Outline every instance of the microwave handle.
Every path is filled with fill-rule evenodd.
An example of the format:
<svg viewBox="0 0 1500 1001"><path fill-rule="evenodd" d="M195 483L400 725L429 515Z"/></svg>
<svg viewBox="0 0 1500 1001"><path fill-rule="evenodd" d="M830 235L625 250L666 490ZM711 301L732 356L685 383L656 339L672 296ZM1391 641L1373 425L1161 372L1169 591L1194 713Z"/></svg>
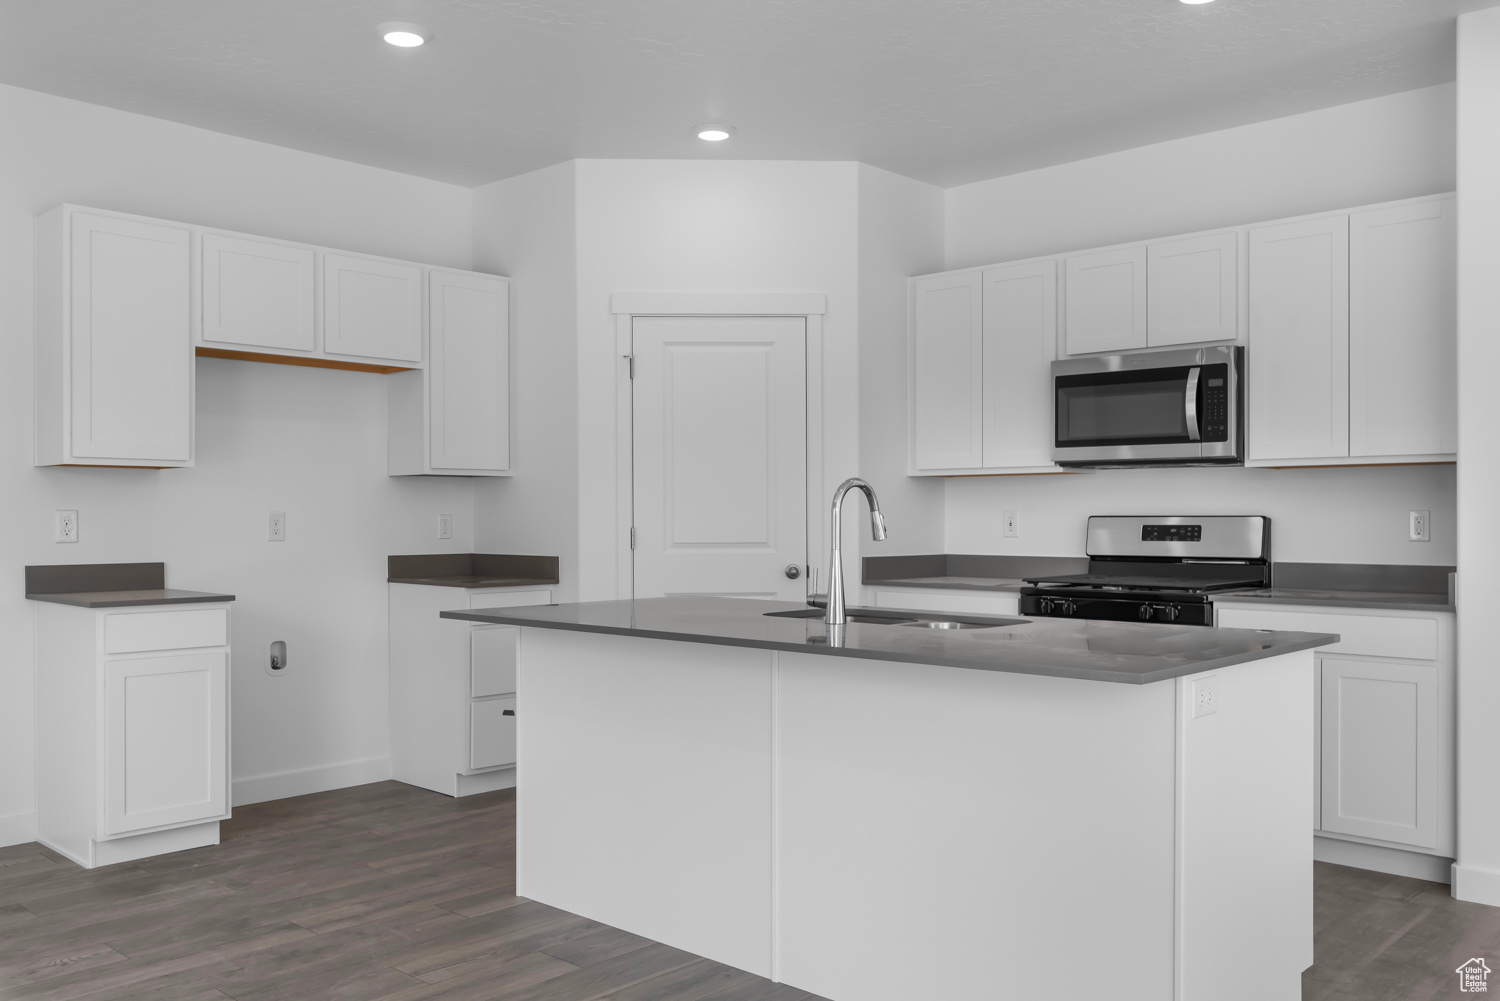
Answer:
<svg viewBox="0 0 1500 1001"><path fill-rule="evenodd" d="M1198 415L1198 389L1201 372L1201 367L1192 367L1189 372L1185 393L1185 416L1189 440L1194 441L1201 441L1201 436Z"/></svg>

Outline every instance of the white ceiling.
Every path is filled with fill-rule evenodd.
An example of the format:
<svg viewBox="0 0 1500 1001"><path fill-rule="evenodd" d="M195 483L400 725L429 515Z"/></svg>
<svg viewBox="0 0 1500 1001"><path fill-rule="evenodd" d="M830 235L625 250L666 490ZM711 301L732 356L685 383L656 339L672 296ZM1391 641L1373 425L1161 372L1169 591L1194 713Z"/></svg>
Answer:
<svg viewBox="0 0 1500 1001"><path fill-rule="evenodd" d="M0 0L0 82L403 172L472 186L575 157L699 157L858 160L945 186L1453 80L1455 15L1497 0L1223 0L1197 8L1171 0ZM374 25L387 19L419 22L435 33L421 49L397 50L380 41ZM706 121L730 121L740 134L713 148L689 135L689 126Z"/></svg>

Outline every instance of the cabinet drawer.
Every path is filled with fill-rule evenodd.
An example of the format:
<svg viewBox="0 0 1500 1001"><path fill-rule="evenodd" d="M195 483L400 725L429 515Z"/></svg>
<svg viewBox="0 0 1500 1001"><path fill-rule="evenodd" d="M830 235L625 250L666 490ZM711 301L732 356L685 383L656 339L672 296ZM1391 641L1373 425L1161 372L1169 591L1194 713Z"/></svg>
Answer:
<svg viewBox="0 0 1500 1001"><path fill-rule="evenodd" d="M477 698L513 693L516 689L516 669L519 628L512 626L479 626L473 628L471 634L471 696Z"/></svg>
<svg viewBox="0 0 1500 1001"><path fill-rule="evenodd" d="M1382 616L1344 615L1322 612L1261 611L1246 609L1219 609L1218 625L1222 627L1333 633L1341 635L1341 641L1319 650L1323 652L1367 655L1391 658L1433 660L1438 657L1438 628L1435 619Z"/></svg>
<svg viewBox="0 0 1500 1001"><path fill-rule="evenodd" d="M512 697L471 702L470 708L470 769L479 769L514 764L516 760L516 700Z"/></svg>
<svg viewBox="0 0 1500 1001"><path fill-rule="evenodd" d="M227 609L180 610L111 614L106 616L104 630L104 652L109 653L123 653L201 647L220 646L227 644Z"/></svg>
<svg viewBox="0 0 1500 1001"><path fill-rule="evenodd" d="M474 609L543 605L552 603L552 594L550 590L538 590L536 591L488 591L470 592L469 608Z"/></svg>

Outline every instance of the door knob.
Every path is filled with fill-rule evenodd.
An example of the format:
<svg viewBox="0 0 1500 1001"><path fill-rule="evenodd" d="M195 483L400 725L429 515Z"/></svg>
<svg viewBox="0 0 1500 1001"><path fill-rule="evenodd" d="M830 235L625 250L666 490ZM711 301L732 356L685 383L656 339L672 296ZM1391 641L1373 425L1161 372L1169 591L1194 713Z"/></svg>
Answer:
<svg viewBox="0 0 1500 1001"><path fill-rule="evenodd" d="M794 580L798 579L802 574L801 566L794 564L788 564L784 570L785 576L789 579Z"/></svg>

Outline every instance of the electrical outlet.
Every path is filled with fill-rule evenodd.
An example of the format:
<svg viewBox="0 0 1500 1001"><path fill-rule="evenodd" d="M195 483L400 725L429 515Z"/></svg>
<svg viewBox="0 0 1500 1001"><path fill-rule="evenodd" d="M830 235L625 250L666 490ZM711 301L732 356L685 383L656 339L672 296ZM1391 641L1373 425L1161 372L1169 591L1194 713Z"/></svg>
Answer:
<svg viewBox="0 0 1500 1001"><path fill-rule="evenodd" d="M453 536L453 516L450 514L438 514L438 538L441 540L451 539Z"/></svg>
<svg viewBox="0 0 1500 1001"><path fill-rule="evenodd" d="M77 543L79 539L79 531L78 510L56 510L55 515L55 543Z"/></svg>
<svg viewBox="0 0 1500 1001"><path fill-rule="evenodd" d="M268 518L268 541L277 542L286 541L286 515L284 511L271 511Z"/></svg>
<svg viewBox="0 0 1500 1001"><path fill-rule="evenodd" d="M1430 542L1430 510L1412 510L1409 515L1409 541Z"/></svg>
<svg viewBox="0 0 1500 1001"><path fill-rule="evenodd" d="M1019 512L1014 510L1007 510L1003 512L1003 536L1007 538L1015 538L1019 537Z"/></svg>
<svg viewBox="0 0 1500 1001"><path fill-rule="evenodd" d="M1192 717L1196 718L1216 713L1217 709L1216 690L1216 677L1211 676L1203 678L1194 678L1191 683L1192 709Z"/></svg>

